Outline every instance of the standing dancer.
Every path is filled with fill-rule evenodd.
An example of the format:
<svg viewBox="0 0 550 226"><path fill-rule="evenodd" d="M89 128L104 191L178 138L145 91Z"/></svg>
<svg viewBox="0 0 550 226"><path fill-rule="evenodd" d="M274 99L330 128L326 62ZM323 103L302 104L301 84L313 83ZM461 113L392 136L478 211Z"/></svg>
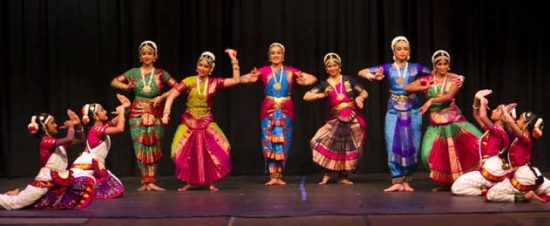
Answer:
<svg viewBox="0 0 550 226"><path fill-rule="evenodd" d="M181 122L173 138L171 155L174 161L176 168L175 176L179 179L188 183L177 191L186 191L193 188L197 185L204 184L209 184L210 191L216 191L219 189L213 183L224 177L231 171L230 152L230 144L222 131L215 122L211 110L216 92L221 88L231 87L239 83L240 70L238 65L237 52L231 49L227 49L226 52L231 59L233 74L232 78L209 77L215 66L215 56L210 52L203 52L197 62L196 69L198 75L187 77L172 90L169 95L165 104L164 113L162 120L163 123L167 124L169 120L169 116L173 101L177 97L183 92L187 92L186 110L181 117Z"/></svg>
<svg viewBox="0 0 550 226"><path fill-rule="evenodd" d="M94 192L94 181L93 177L73 177L72 171L67 170L68 160L66 150L69 146L80 143L85 139L83 128L77 115L72 111L68 109L67 113L70 120L64 122L64 126L67 130L67 135L63 138L54 138L58 131L58 127L53 116L47 113L43 113L37 116L32 116L31 121L28 127L29 132L40 139L40 161L42 167L32 183L26 186L24 190L15 189L4 194L0 194L0 207L8 210L12 210L25 208L30 209L79 209L87 207L91 202Z"/></svg>
<svg viewBox="0 0 550 226"><path fill-rule="evenodd" d="M175 86L176 80L171 77L169 73L161 69L154 67L154 63L158 58L158 49L156 44L151 41L143 41L139 47L139 58L143 65L138 68L133 68L112 80L111 85L115 88L134 92L135 98L131 106L129 117L130 130L134 145L134 150L138 167L141 172L141 186L137 191L166 191L157 185L157 163L162 158L161 143L163 135L163 128L160 119L162 117L163 107L162 103L168 94L168 92L163 93L163 91Z"/></svg>
<svg viewBox="0 0 550 226"><path fill-rule="evenodd" d="M367 92L363 87L348 76L341 75L341 58L335 53L327 53L324 58L325 70L329 76L326 81L322 81L318 86L307 92L304 96L304 100L311 101L327 97L330 107L331 118L316 133L310 142L313 153L313 161L326 170L320 183L318 184L326 184L330 178L329 172L338 172L339 184L354 184L348 178L348 173L355 170L358 158L361 156L365 138L366 123L359 110L363 108L363 103L368 96Z"/></svg>
<svg viewBox="0 0 550 226"><path fill-rule="evenodd" d="M427 112L431 123L427 128L422 141L421 157L423 161L430 170L430 178L441 184L431 191L449 191L453 182L460 176L467 172L478 169L481 160L478 151L479 145L478 140L482 133L473 125L467 121L453 101L460 88L458 84L461 76L449 72L449 67L451 60L450 54L443 50L437 50L432 57L432 62L434 66L434 71L432 75L424 77L413 82L405 87L406 92L425 92L428 99L419 110L423 114Z"/></svg>
<svg viewBox="0 0 550 226"><path fill-rule="evenodd" d="M312 75L301 71L291 66L287 66L283 65L285 52L285 47L281 44L276 42L269 45L268 54L270 65L262 67L258 70L255 68L248 74L241 77L241 83L253 83L260 79L263 85L265 96L262 105L260 113L262 132L262 149L266 167L270 174L270 180L264 184L267 186L287 184L282 178L285 163L290 151L294 116L293 111L293 103L291 97L292 84L295 80L297 84L304 86L314 84L317 79Z"/></svg>
<svg viewBox="0 0 550 226"><path fill-rule="evenodd" d="M386 147L388 159L388 164L392 177L392 185L384 190L386 192L399 192L403 191L408 192L414 191L410 184L412 179L412 174L417 161L417 155L420 145L421 131L420 131L422 119L418 109L418 98L413 94L407 93L404 89L405 86L413 81L419 76L432 73L430 69L419 64L408 62L410 55L410 47L409 42L406 37L398 36L391 41L391 48L393 52L393 58L394 62L364 69L359 71L358 75L371 81L380 81L387 76L387 80L390 86L390 90L391 95L388 101L384 127L385 133Z"/></svg>
<svg viewBox="0 0 550 226"><path fill-rule="evenodd" d="M99 104L95 103L85 105L82 110L83 118L83 123L87 124L93 118L93 124L88 133L86 144L86 148L74 162L71 169L77 175L87 175L95 177L95 194L94 198L101 199L112 199L117 198L123 195L125 189L121 181L112 173L106 169L105 161L111 147L110 135L117 134L124 132L125 115L125 107L130 107L130 101L122 95L117 94L117 97L121 103L116 109L117 116L110 120L107 115L107 111Z"/></svg>

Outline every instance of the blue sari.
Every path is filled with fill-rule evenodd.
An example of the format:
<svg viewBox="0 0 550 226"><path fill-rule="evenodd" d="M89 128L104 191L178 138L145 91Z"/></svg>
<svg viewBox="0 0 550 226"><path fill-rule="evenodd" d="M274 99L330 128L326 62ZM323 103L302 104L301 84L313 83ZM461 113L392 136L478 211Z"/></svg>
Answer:
<svg viewBox="0 0 550 226"><path fill-rule="evenodd" d="M388 165L393 178L403 178L411 175L417 161L417 157L420 146L422 117L419 111L419 102L417 97L413 95L409 95L404 89L404 87L422 75L426 75L431 73L430 69L415 63L409 63L405 68L397 69L390 64L385 64L369 68L371 72L376 71L378 67L383 67L385 78L390 85L390 90L391 95L388 101L384 129L386 144L386 148L388 159Z"/></svg>

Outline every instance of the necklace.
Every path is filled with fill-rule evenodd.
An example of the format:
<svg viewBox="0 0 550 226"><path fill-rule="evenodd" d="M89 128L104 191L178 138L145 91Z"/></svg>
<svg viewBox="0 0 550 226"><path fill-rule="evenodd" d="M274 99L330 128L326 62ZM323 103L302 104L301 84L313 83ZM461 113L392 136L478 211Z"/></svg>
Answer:
<svg viewBox="0 0 550 226"><path fill-rule="evenodd" d="M282 81L284 67L281 67L280 69L278 81L277 82L277 77L275 73L275 69L271 66L272 71L273 75L273 80L274 78L275 82L273 85L273 89L278 90L280 90L282 87L281 83Z"/></svg>
<svg viewBox="0 0 550 226"><path fill-rule="evenodd" d="M438 92L437 85L435 78L435 74L434 77L434 84L436 84L435 88L435 92L436 96L442 96L444 94L447 80L447 74L445 74L445 76L441 85L440 84L440 88Z"/></svg>
<svg viewBox="0 0 550 226"><path fill-rule="evenodd" d="M148 93L152 90L150 85L151 85L154 75L154 66L151 72L151 77L150 75L149 80L146 84L145 82L144 69L142 68L140 68L142 80L142 82L144 86L142 89L142 90L144 93Z"/></svg>
<svg viewBox="0 0 550 226"><path fill-rule="evenodd" d="M406 62L405 65L404 72L402 76L400 70L400 69L397 63L395 63L396 69L397 69L398 77L396 81L398 85L403 86L404 82L405 84L405 80L408 70L408 62Z"/></svg>
<svg viewBox="0 0 550 226"><path fill-rule="evenodd" d="M202 92L201 93L200 84L200 79L201 78L197 77L197 81L196 86L198 97L200 99L206 99L206 96L208 88L208 83L209 79L207 76L206 81L206 83Z"/></svg>
<svg viewBox="0 0 550 226"><path fill-rule="evenodd" d="M340 74L340 82L339 80L340 87L340 91L338 91L337 87L332 85L330 86L332 86L334 90L337 95L337 99L338 101L342 101L345 97L344 93L343 80L342 76Z"/></svg>

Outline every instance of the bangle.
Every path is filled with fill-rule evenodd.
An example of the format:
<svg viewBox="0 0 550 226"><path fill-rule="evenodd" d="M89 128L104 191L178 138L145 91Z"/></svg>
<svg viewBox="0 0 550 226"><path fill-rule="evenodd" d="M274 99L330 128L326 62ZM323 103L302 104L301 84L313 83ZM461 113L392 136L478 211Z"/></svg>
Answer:
<svg viewBox="0 0 550 226"><path fill-rule="evenodd" d="M234 60L236 61L232 61L230 62L234 65L239 63L238 60Z"/></svg>
<svg viewBox="0 0 550 226"><path fill-rule="evenodd" d="M240 67L239 66L235 64L232 68L234 70L240 70Z"/></svg>
<svg viewBox="0 0 550 226"><path fill-rule="evenodd" d="M170 111L165 111L164 110L163 115L169 115L170 113Z"/></svg>

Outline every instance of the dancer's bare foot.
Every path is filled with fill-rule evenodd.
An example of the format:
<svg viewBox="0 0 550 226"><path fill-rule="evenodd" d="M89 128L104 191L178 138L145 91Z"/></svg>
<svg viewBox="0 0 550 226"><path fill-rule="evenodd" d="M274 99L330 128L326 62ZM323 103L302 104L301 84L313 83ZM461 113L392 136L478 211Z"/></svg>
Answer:
<svg viewBox="0 0 550 226"><path fill-rule="evenodd" d="M215 192L219 190L214 184L210 184L209 189L211 192Z"/></svg>
<svg viewBox="0 0 550 226"><path fill-rule="evenodd" d="M399 183L397 183L385 189L384 188L384 192L399 192L404 191L404 187L403 184Z"/></svg>
<svg viewBox="0 0 550 226"><path fill-rule="evenodd" d="M137 189L137 191L142 192L144 191L148 191L148 185L146 184L142 184L142 186L141 187Z"/></svg>
<svg viewBox="0 0 550 226"><path fill-rule="evenodd" d="M286 185L286 182L281 179L277 179L277 184L280 185Z"/></svg>
<svg viewBox="0 0 550 226"><path fill-rule="evenodd" d="M414 192L414 188L413 188L409 185L411 184L407 182L403 182L403 187L405 192Z"/></svg>
<svg viewBox="0 0 550 226"><path fill-rule="evenodd" d="M341 179L337 182L340 184L346 185L350 185L354 184L352 181L346 178L342 178L344 179Z"/></svg>
<svg viewBox="0 0 550 226"><path fill-rule="evenodd" d="M188 184L182 187L177 189L178 192L183 192L191 190L193 187L194 189L194 186L190 184Z"/></svg>
<svg viewBox="0 0 550 226"><path fill-rule="evenodd" d="M542 203L546 202L546 200L537 195L534 191L530 190L532 191L527 192L524 196L526 200L531 201L537 201Z"/></svg>
<svg viewBox="0 0 550 226"><path fill-rule="evenodd" d="M20 190L21 189L16 188L16 189L6 192L5 194L10 196L14 196L19 194Z"/></svg>
<svg viewBox="0 0 550 226"><path fill-rule="evenodd" d="M153 183L149 183L147 186L147 190L150 191L165 191L167 190Z"/></svg>
<svg viewBox="0 0 550 226"><path fill-rule="evenodd" d="M317 184L322 185L323 185L327 184L330 178L331 177L327 174L324 174L322 180Z"/></svg>
<svg viewBox="0 0 550 226"><path fill-rule="evenodd" d="M278 184L278 179L274 178L271 179L267 182L265 184L266 186L270 186Z"/></svg>

